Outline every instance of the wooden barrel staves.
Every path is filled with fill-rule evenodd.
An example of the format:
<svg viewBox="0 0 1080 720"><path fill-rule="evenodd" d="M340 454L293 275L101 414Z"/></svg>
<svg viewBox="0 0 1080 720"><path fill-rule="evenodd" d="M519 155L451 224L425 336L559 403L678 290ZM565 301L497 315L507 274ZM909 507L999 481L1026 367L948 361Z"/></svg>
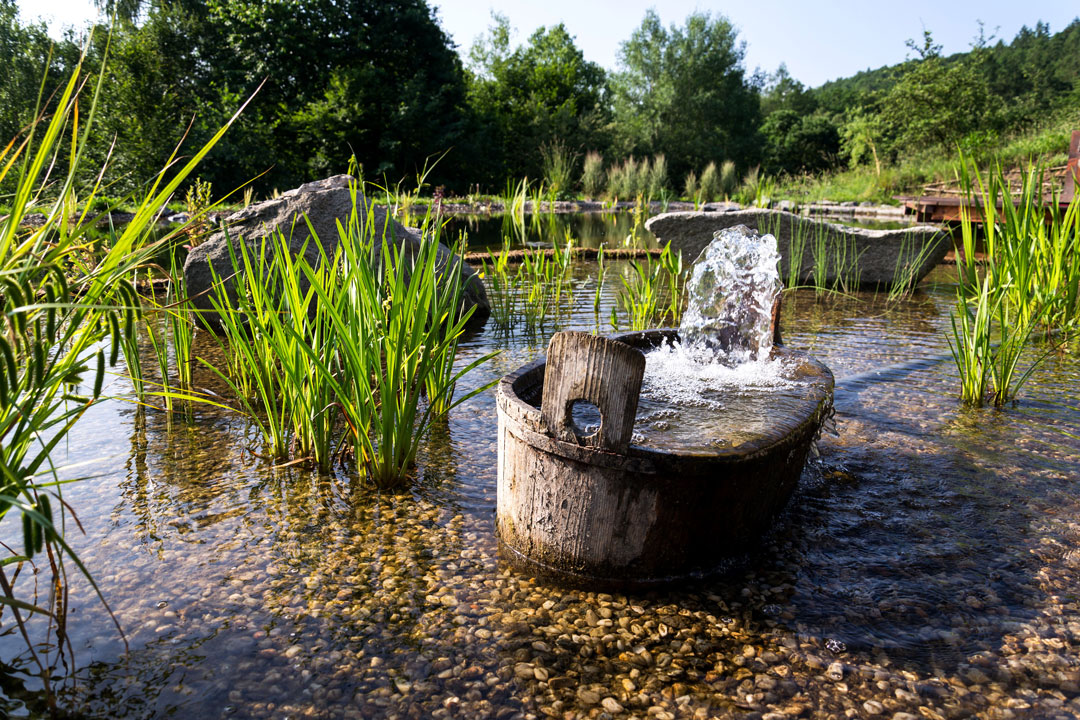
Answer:
<svg viewBox="0 0 1080 720"><path fill-rule="evenodd" d="M525 366L501 380L498 390L498 476L497 531L504 558L520 570L564 584L598 588L647 587L720 573L760 540L795 489L811 444L831 409L833 377L827 368L806 354L775 345L774 356L784 358L810 390L799 408L785 407L789 417L782 430L730 448L718 443L715 452L684 454L632 444L633 425L645 364L644 351L679 337L676 330L653 330L604 338L578 332L558 333L551 340L547 358ZM598 410L598 428L580 419L582 407Z"/></svg>

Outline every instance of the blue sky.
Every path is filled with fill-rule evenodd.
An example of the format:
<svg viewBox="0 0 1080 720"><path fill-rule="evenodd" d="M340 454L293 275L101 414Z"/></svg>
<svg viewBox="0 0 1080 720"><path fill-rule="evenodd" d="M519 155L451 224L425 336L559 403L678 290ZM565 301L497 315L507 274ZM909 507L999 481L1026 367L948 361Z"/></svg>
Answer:
<svg viewBox="0 0 1080 720"><path fill-rule="evenodd" d="M734 23L747 46L745 64L749 72L758 67L771 73L783 61L795 78L811 87L862 70L900 62L907 56L906 39L921 40L923 29L930 29L947 54L967 50L978 31L977 20L983 20L988 33L1010 41L1021 27L1045 20L1056 33L1080 14L1080 3L1073 0L979 0L910 0L886 3L869 0L790 0L783 2L696 2L689 0L638 2L631 0L428 0L437 9L443 26L464 53L489 24L492 9L506 15L517 31L515 39L523 42L538 26L564 23L587 58L611 70L616 66L619 44L628 38L649 7L655 7L665 24L682 24L688 14L697 10L725 15ZM92 0L19 0L25 17L45 16L58 29L65 22L79 26L94 14Z"/></svg>

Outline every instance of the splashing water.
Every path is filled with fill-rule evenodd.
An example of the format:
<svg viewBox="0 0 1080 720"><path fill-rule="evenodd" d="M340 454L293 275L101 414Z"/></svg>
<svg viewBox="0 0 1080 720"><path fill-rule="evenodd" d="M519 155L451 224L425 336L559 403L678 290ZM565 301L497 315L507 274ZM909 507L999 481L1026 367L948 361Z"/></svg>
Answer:
<svg viewBox="0 0 1080 720"><path fill-rule="evenodd" d="M688 302L679 331L682 342L665 343L646 354L646 367L635 430L635 443L685 448L713 445L719 441L738 445L741 439L772 434L785 405L799 402L805 391L780 359L770 359L773 338L772 309L781 288L777 267L779 255L773 235L760 236L742 225L719 231L694 263L687 284Z"/></svg>
<svg viewBox="0 0 1080 720"><path fill-rule="evenodd" d="M779 256L776 239L771 235L761 236L742 225L719 231L694 262L687 285L688 303L680 328L680 335L685 346L698 356L732 367L770 356L773 333L771 323L773 307L781 288L778 270Z"/></svg>

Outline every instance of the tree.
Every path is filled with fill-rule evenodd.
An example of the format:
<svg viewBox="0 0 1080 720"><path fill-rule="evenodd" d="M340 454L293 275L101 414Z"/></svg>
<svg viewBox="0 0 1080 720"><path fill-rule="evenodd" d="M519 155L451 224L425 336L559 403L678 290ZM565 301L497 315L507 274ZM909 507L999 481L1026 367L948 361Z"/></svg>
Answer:
<svg viewBox="0 0 1080 720"><path fill-rule="evenodd" d="M771 173L815 172L834 167L840 149L838 129L830 117L822 113L802 114L790 109L780 109L767 116L760 130L765 146L764 168Z"/></svg>
<svg viewBox="0 0 1080 720"><path fill-rule="evenodd" d="M489 180L499 182L506 176L537 176L540 172L541 149L560 143L575 152L604 147L603 129L609 120L606 105L606 74L600 66L586 60L563 24L538 28L521 47L510 50L511 29L506 16L496 15L487 36L473 45L470 52L469 98L471 106L486 128L488 152L499 153L497 167L493 167Z"/></svg>
<svg viewBox="0 0 1080 720"><path fill-rule="evenodd" d="M882 99L879 121L886 136L890 138L892 154L921 150L929 147L954 145L967 134L980 128L987 115L989 95L985 74L979 71L983 56L981 50L954 62L948 62L940 54L941 46L934 43L930 31L925 31L922 47L909 40L908 45L919 55L919 59L908 63L897 82Z"/></svg>
<svg viewBox="0 0 1080 720"><path fill-rule="evenodd" d="M425 0L102 0L138 21L121 21L114 33L111 85L104 125L117 133L122 162L133 171L160 167L193 117L189 144L202 144L257 87L263 86L257 97L203 165L201 173L221 190L233 189L257 176L258 190L288 187L343 170L354 153L370 179L394 181L414 175L430 158L451 150L428 180L444 184L463 176L478 153L472 145L463 69L455 51Z"/></svg>
<svg viewBox="0 0 1080 720"><path fill-rule="evenodd" d="M4 68L0 76L0 143L5 145L19 134L22 129L32 120L43 78L47 73L54 82L46 82L46 88L59 81L60 69L55 57L50 57L51 40L43 23L34 23L24 26L19 23L19 9L15 0L0 0L0 67Z"/></svg>
<svg viewBox="0 0 1080 720"><path fill-rule="evenodd" d="M847 155L851 167L856 167L869 158L874 162L876 175L881 176L881 160L878 150L882 132L877 115L860 108L850 114L847 121L840 128L843 152Z"/></svg>
<svg viewBox="0 0 1080 720"><path fill-rule="evenodd" d="M613 82L616 148L624 154L646 155L664 153L670 162L672 176L679 177L711 160L731 159L745 167L758 159L759 96L747 81L742 64L745 46L737 40L735 29L726 18L705 13L690 14L684 26L664 29L655 11L650 10L619 52L621 71Z"/></svg>
<svg viewBox="0 0 1080 720"><path fill-rule="evenodd" d="M803 84L791 77L785 64L781 63L776 72L765 78L765 83L761 95L761 113L766 117L778 110L791 110L800 115L806 115L815 111L818 107L818 103L815 97L807 91Z"/></svg>

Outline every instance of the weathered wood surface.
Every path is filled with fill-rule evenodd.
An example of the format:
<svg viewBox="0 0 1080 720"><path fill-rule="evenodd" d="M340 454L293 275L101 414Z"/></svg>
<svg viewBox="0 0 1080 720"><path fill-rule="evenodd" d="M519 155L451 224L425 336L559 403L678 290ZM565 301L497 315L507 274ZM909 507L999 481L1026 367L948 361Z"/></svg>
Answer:
<svg viewBox="0 0 1080 720"><path fill-rule="evenodd" d="M624 343L583 332L572 331L555 333L548 346L541 412L549 433L560 440L620 453L627 451L631 438L645 366L645 357L641 351ZM600 428L590 435L584 435L575 426L571 413L573 404L580 400L588 401L599 409L601 420Z"/></svg>
<svg viewBox="0 0 1080 720"><path fill-rule="evenodd" d="M595 587L644 587L713 574L730 566L731 560L755 545L794 491L811 443L831 406L833 381L828 369L807 355L778 346L774 353L799 366L798 374L814 378L813 389L787 431L735 448L718 448L714 454L686 456L631 444L626 452L614 452L558 439L548 433L542 410L546 369L543 360L524 367L502 379L498 390L499 442L497 530L505 558L522 570L565 584ZM625 334L620 338L644 350L676 335L672 330Z"/></svg>

